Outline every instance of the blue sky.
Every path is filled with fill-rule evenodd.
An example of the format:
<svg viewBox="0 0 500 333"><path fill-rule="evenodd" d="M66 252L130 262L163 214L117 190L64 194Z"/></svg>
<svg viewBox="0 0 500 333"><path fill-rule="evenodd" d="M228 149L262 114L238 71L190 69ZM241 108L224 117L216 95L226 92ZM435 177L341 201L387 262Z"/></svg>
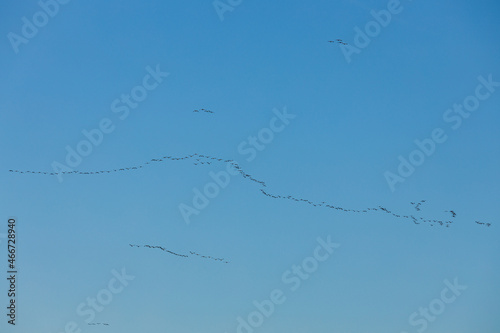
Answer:
<svg viewBox="0 0 500 333"><path fill-rule="evenodd" d="M219 14L211 1L105 1L71 1L61 5L30 38L23 36L23 24L43 9L37 1L5 2L0 15L2 74L0 78L0 119L2 146L0 207L3 218L0 237L7 232L7 217L17 217L17 320L14 328L2 314L1 332L65 332L78 332L249 332L494 332L499 330L498 268L499 132L500 87L483 81L500 82L499 5L493 1L363 1L221 1L232 9ZM198 155L231 160L254 178L266 182L266 193L308 200L318 205L264 196L261 185L240 175L229 176L229 182L202 208L193 207L195 192L214 182L210 174L226 172L227 164ZM341 245L316 268L294 291L282 276L315 255L319 237ZM77 313L78 306L99 294L109 294L109 284L123 268L133 277L93 319ZM253 302L269 301L272 290L281 290L286 298L257 327L241 328L238 317L246 321L257 309ZM66 163L67 147L76 151L103 120L112 127L73 168ZM360 48L357 32L376 22L371 12L385 10L397 8L388 23L367 35L370 44ZM453 222L449 227L394 216L380 211L353 213L327 208L326 204L357 210L382 206L399 215ZM467 100L479 103L455 130L447 112ZM54 161L79 173L143 166L137 170L94 174L65 174L60 177L24 171L54 172ZM148 93L122 120L115 107L127 105L120 99L134 91ZM427 142L437 128L447 137L428 156L419 152L415 140ZM408 160L411 154L425 158L407 178L398 174L399 156ZM442 291L455 280L468 287L451 303L443 303ZM252 137L261 137L271 129L273 138L254 148L256 158L248 160ZM418 312L431 305L446 304L431 321ZM6 239L1 237L2 271L7 271ZM9 301L7 279L1 281L3 310ZM161 157L191 155L190 159L146 163ZM187 223L179 207L183 204L196 210ZM386 178L387 171L405 180L391 187ZM155 245L189 257L179 257L145 245ZM225 263L195 255L189 251L230 261ZM286 111L291 117L285 123L276 116ZM425 200L419 212L409 203ZM167 74L155 81L150 72L155 71ZM338 38L349 44L327 43ZM214 112L193 112L205 108Z"/></svg>

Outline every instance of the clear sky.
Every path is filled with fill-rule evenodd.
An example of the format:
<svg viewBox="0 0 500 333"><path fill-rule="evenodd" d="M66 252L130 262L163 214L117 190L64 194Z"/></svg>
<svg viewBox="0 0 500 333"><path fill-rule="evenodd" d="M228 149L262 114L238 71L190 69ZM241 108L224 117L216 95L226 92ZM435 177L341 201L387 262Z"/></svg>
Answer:
<svg viewBox="0 0 500 333"><path fill-rule="evenodd" d="M500 6L497 1L350 0L328 1L198 1L28 1L5 1L0 12L0 55L1 197L0 258L1 332L162 332L195 333L308 332L327 333L499 332L500 228L499 214L500 122ZM16 326L8 324L7 222L11 216L16 217Z"/></svg>

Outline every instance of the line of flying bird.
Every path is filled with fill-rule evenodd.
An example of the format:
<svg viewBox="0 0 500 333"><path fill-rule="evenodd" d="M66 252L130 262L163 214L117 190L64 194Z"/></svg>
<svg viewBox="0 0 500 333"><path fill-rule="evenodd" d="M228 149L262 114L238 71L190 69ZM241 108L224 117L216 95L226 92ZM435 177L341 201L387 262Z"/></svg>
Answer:
<svg viewBox="0 0 500 333"><path fill-rule="evenodd" d="M142 247L151 248L153 249L156 248L174 255L182 257L189 257L188 255L180 254L170 251L161 246L149 245L143 245ZM192 251L189 252L193 255L195 255L206 259L210 259L223 262L224 263L228 263L230 262L223 258L217 258L210 256L202 255ZM141 247L140 245L133 244L129 244L130 247Z"/></svg>
<svg viewBox="0 0 500 333"><path fill-rule="evenodd" d="M62 172L60 174L98 174L137 170L154 163L164 162L168 160L172 161L191 160L194 165L210 165L214 162L228 163L246 179L258 184L260 187L267 187L265 182L257 179L243 170L236 161L208 155L196 153L179 157L165 156L156 159L152 159L144 164L131 167L116 169L85 172L80 171ZM397 218L401 218L410 220L417 224L424 222L428 222L432 227L434 223L448 226L453 221L444 221L436 219L425 219L422 217L416 217L412 215L408 215L396 214L380 206L377 208L368 208L360 210L348 209L327 204L327 202L315 203L306 199L296 198L291 196L277 195L272 195L262 189L260 189L263 194L272 198L278 198L307 203L315 207L322 207L331 208L345 212L358 213L365 213L369 211L378 211L390 214ZM57 175L58 173L12 170L8 172L26 173L52 175ZM421 204L426 202L424 199L419 202L410 202L418 212L420 209ZM450 212L453 218L457 215L453 210L445 212Z"/></svg>
<svg viewBox="0 0 500 333"><path fill-rule="evenodd" d="M480 225L484 225L488 227L490 227L491 224L490 223L486 223L478 221L475 221L476 224Z"/></svg>
<svg viewBox="0 0 500 333"><path fill-rule="evenodd" d="M314 202L306 199L289 196L273 195L261 189L261 192L266 196L278 199L283 199L292 200L298 202L302 202L306 203L315 207L324 207L341 211L345 212L358 213L367 213L370 211L377 211L386 213L391 215L397 218L402 218L411 220L415 224L426 223L430 223L430 226L434 226L434 224L439 224L439 225L448 227L453 221L446 221L435 219L426 219L422 217L416 217L413 215L407 215L397 214L386 208L379 205L377 208L353 209L347 209L342 207L330 205L325 202Z"/></svg>
<svg viewBox="0 0 500 333"><path fill-rule="evenodd" d="M195 110L192 112L203 112L210 113L214 113L213 111L204 109L203 108L199 110Z"/></svg>
<svg viewBox="0 0 500 333"><path fill-rule="evenodd" d="M190 251L191 254L202 257L202 258L211 259L218 261L220 261L225 263L229 263L230 262L225 260L227 259L221 258L216 258L209 256L202 255L192 251Z"/></svg>
<svg viewBox="0 0 500 333"><path fill-rule="evenodd" d="M255 179L248 174L244 172L237 162L233 160L220 158L202 154L194 153L195 154L186 155L181 157L165 156L158 158L154 158L149 161L142 164L130 167L115 169L92 171L76 171L51 172L33 171L9 170L9 172L25 174L40 174L53 176L62 175L68 175L72 174L87 175L105 174L128 171L137 170L154 163L163 162L167 160L178 161L183 160L194 159L193 165L209 165L216 161L220 162L229 163L245 178L260 184L265 187L267 185L262 181Z"/></svg>
<svg viewBox="0 0 500 333"><path fill-rule="evenodd" d="M88 325L102 325L109 326L109 324L107 323L88 323Z"/></svg>

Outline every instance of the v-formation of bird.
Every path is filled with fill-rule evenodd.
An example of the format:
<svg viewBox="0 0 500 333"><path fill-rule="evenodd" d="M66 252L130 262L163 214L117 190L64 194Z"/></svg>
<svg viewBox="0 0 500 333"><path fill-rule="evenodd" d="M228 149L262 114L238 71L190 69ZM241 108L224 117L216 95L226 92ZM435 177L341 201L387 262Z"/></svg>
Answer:
<svg viewBox="0 0 500 333"><path fill-rule="evenodd" d="M167 160L176 161L194 159L193 165L209 165L214 162L221 162L228 163L240 173L244 178L253 182L264 188L267 187L265 182L256 179L242 169L236 161L202 154L195 153L190 155L186 155L181 157L166 156L148 161L143 164L131 167L117 169L85 172L81 171L61 172L61 174L82 174L89 175L136 170L151 164L156 163L163 162ZM425 219L421 217L418 218L412 215L406 215L396 214L380 206L377 208L368 208L359 210L333 206L325 203L314 203L311 201L290 196L278 195L272 195L262 189L261 192L265 195L272 198L278 198L307 203L315 207L324 207L352 213L365 213L369 211L376 211L388 213L397 218L401 218L410 220L417 224L424 222L429 222L432 227L434 223L448 227L452 222L433 219ZM36 171L29 171L9 170L9 172L52 175L56 175L59 173L55 173ZM424 200L417 203L411 201L411 203L417 211L420 211L420 205L426 201ZM454 211L445 211L451 213L453 218L457 215Z"/></svg>
<svg viewBox="0 0 500 333"><path fill-rule="evenodd" d="M163 247L162 246L148 245L144 245L141 247L151 248L156 248L174 255L181 257L189 257L188 255L180 254L167 250ZM224 263L228 263L230 262L223 258L217 258L210 256L202 255L192 251L189 252L193 255L195 255L206 259L210 259L223 262ZM133 244L129 244L130 247L140 247L142 246Z"/></svg>

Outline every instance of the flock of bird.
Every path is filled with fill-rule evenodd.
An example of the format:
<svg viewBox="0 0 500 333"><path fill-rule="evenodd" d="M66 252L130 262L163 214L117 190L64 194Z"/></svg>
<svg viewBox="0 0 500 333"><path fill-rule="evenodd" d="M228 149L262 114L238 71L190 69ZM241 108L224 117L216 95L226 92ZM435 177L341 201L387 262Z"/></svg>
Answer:
<svg viewBox="0 0 500 333"><path fill-rule="evenodd" d="M410 204L415 206L413 207L418 211L422 210L419 208L421 204L426 202L426 200L421 200L421 201L417 203L411 202L410 203Z"/></svg>
<svg viewBox="0 0 500 333"><path fill-rule="evenodd" d="M161 249L161 250L177 256L184 257L189 257L186 255L184 255L173 252L169 250L167 250L163 247L159 246L145 245L143 245L143 247L150 248L157 248ZM130 244L129 245L129 246L134 247L141 247L140 245Z"/></svg>
<svg viewBox="0 0 500 333"><path fill-rule="evenodd" d="M456 217L457 214L452 210L448 211L444 211L447 212L451 213L453 218Z"/></svg>
<svg viewBox="0 0 500 333"><path fill-rule="evenodd" d="M188 255L180 254L168 250L161 246L147 245L143 245L142 247L151 248L156 248L174 255L181 257L189 257ZM224 263L228 263L230 262L223 258L217 258L210 256L202 255L192 251L189 252L193 255L195 255L206 259L210 259L223 262ZM133 244L129 244L130 247L141 247L140 245Z"/></svg>
<svg viewBox="0 0 500 333"><path fill-rule="evenodd" d="M289 196L273 195L261 189L261 192L265 195L272 198L293 200L293 201L306 203L315 207L324 207L341 211L345 212L358 213L367 213L371 211L376 211L381 212L392 215L397 218L401 218L411 220L415 224L428 223L432 226L439 224L439 225L448 227L453 221L446 221L435 219L426 219L422 217L417 217L413 215L407 215L397 214L386 208L381 206L376 207L372 208L356 209L347 209L342 207L336 206L331 205L325 202L314 202L306 199Z"/></svg>
<svg viewBox="0 0 500 333"><path fill-rule="evenodd" d="M88 325L102 325L109 326L109 324L107 323L88 323Z"/></svg>
<svg viewBox="0 0 500 333"><path fill-rule="evenodd" d="M192 112L203 112L210 113L214 113L213 111L204 109L203 108L199 110L195 110Z"/></svg>
<svg viewBox="0 0 500 333"><path fill-rule="evenodd" d="M251 175L245 172L236 161L229 159L225 159L208 155L196 153L179 157L165 156L148 161L143 164L125 168L85 172L81 171L62 172L59 174L84 174L89 175L137 170L149 165L160 162L171 161L192 160L194 165L199 165L204 164L209 165L215 162L219 162L228 163L246 179L256 183L263 188L268 187L264 181L258 180ZM436 224L447 227L453 222L434 219L427 219L410 215L397 214L381 206L377 208L353 209L349 209L332 205L325 202L313 202L303 198L298 198L290 196L278 195L272 195L260 188L261 192L268 197L275 198L285 199L309 204L315 207L324 207L345 212L358 213L366 213L370 211L374 211L386 213L398 218L410 220L415 224L428 223L432 226ZM50 172L32 171L9 170L10 172L53 175L58 175L59 173ZM410 202L418 212L421 210L420 205L426 201L422 200L419 202ZM454 219L456 214L453 210L449 211Z"/></svg>
<svg viewBox="0 0 500 333"><path fill-rule="evenodd" d="M347 45L349 44L345 42L341 39L335 39L337 40L329 41L327 42L332 43L338 43L343 45Z"/></svg>
<svg viewBox="0 0 500 333"><path fill-rule="evenodd" d="M225 263L229 263L230 262L225 260L227 259L221 258L216 258L209 256L205 256L192 251L190 251L191 254L202 257L202 258L211 259L218 261L220 261Z"/></svg>
<svg viewBox="0 0 500 333"><path fill-rule="evenodd" d="M491 224L490 223L486 223L478 221L475 221L476 224L480 225L484 225L488 227L490 227Z"/></svg>
<svg viewBox="0 0 500 333"><path fill-rule="evenodd" d="M40 174L53 176L62 175L78 174L83 175L108 174L111 173L138 170L151 164L161 162L168 160L176 161L194 159L193 164L196 165L206 164L208 165L215 161L229 163L245 178L260 184L265 187L266 185L263 181L259 181L243 171L243 170L236 161L232 160L219 158L207 155L193 153L195 154L186 155L181 157L165 156L151 160L142 164L137 165L130 167L115 169L92 171L79 171L75 170L73 171L53 172L33 171L9 170L9 172L25 174Z"/></svg>

